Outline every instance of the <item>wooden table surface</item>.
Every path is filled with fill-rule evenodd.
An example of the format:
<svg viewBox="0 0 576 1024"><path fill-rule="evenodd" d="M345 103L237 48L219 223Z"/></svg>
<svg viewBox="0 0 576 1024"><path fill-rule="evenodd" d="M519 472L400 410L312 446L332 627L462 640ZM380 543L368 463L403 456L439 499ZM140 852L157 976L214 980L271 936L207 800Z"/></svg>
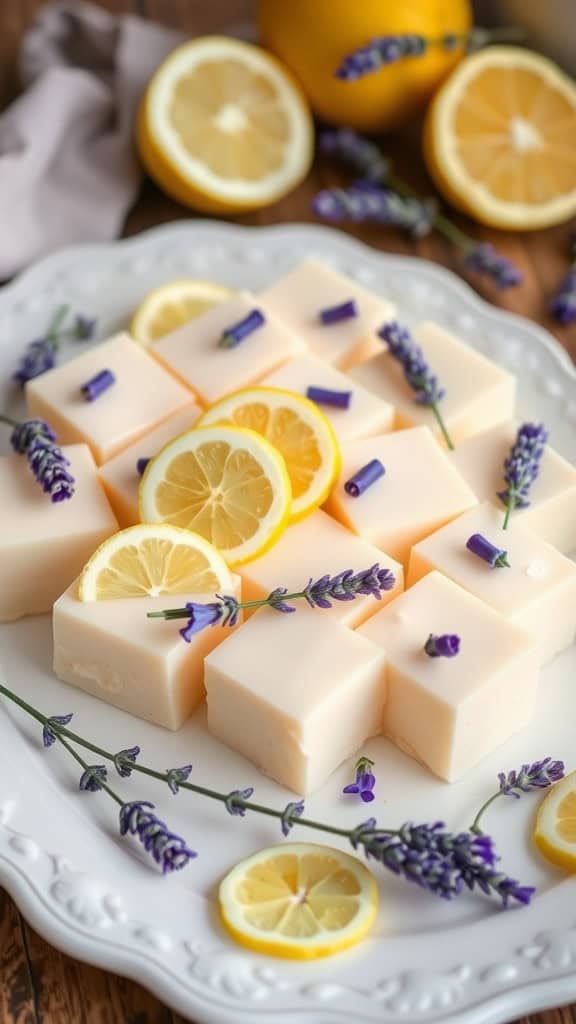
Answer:
<svg viewBox="0 0 576 1024"><path fill-rule="evenodd" d="M0 889L0 1024L183 1024L181 1018L136 984L72 960L49 946L26 923L9 897ZM490 301L536 320L553 331L576 360L576 328L558 329L546 312L547 301L565 271L568 245L573 225L515 236L463 225L478 237L492 242L521 268L525 279L521 287L500 293L494 288L473 282ZM100 0L100 5L118 13L135 13L194 33L221 31L232 25L249 21L253 14L254 0L133 0ZM42 3L37 0L0 0L0 110L18 91L15 60L20 37ZM309 201L318 187L337 180L333 170L319 160L308 180L293 194L265 211L241 218L239 222L253 225L312 220ZM460 267L456 252L435 234L415 245L394 232L372 227L354 229L353 233L375 246L388 251L414 253L459 271ZM144 182L140 196L127 220L126 234L130 235L157 224L189 216L186 210L160 194L149 182ZM419 189L429 188L419 155L417 139L386 141L387 151L394 157L398 170ZM526 1017L519 1024L576 1024L576 1005Z"/></svg>

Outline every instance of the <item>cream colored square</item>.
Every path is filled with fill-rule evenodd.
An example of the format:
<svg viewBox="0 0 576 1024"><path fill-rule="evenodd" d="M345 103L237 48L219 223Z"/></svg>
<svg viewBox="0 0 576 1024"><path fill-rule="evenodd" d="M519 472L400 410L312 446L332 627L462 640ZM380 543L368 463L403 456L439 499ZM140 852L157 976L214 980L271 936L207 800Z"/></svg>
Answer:
<svg viewBox="0 0 576 1024"><path fill-rule="evenodd" d="M204 657L232 633L230 627L210 627L193 636L189 644L178 633L184 622L147 618L147 611L157 611L194 601L204 603L212 599L211 595L198 594L83 602L77 599L77 580L61 596L54 606L53 621L54 643L54 672L58 678L128 713L171 730L179 729L204 697ZM234 576L234 595L240 597L239 578Z"/></svg>
<svg viewBox="0 0 576 1024"><path fill-rule="evenodd" d="M75 477L75 493L70 500L53 504L35 480L23 455L16 454L0 457L0 621L11 621L25 616L49 612L55 600L77 575L99 544L117 531L118 524L99 482L93 458L85 444L63 447L64 454L70 462L69 472Z"/></svg>
<svg viewBox="0 0 576 1024"><path fill-rule="evenodd" d="M531 530L566 554L576 553L576 468L560 455L551 446L547 445L540 463L539 475L530 488L529 504L528 508L515 510L514 519ZM475 435L460 444L449 455L452 463L481 502L488 500L503 508L496 494L505 488L503 465L515 441L519 424L509 421Z"/></svg>
<svg viewBox="0 0 576 1024"><path fill-rule="evenodd" d="M458 444L466 438L499 422L511 418L514 411L516 378L434 323L426 322L415 327L413 334L432 372L446 393L440 404L440 410L453 443ZM351 372L353 379L396 407L396 429L426 424L440 440L441 433L431 408L415 402L414 393L405 379L400 363L384 351Z"/></svg>
<svg viewBox="0 0 576 1024"><path fill-rule="evenodd" d="M275 282L259 295L259 300L265 308L283 321L289 328L303 337L312 352L328 363L345 370L381 350L381 343L376 334L377 329L394 315L394 306L361 287L350 279L313 259L308 259ZM356 301L358 316L330 325L323 325L318 318L322 310L341 304L352 299Z"/></svg>
<svg viewBox="0 0 576 1024"><path fill-rule="evenodd" d="M382 646L388 658L388 692L384 717L384 733L401 749L447 781L456 781L485 756L526 725L533 715L538 678L538 665L529 636L477 599L439 573L431 573L359 629L360 635ZM429 634L457 634L461 640L460 653L453 658L429 657L423 649Z"/></svg>
<svg viewBox="0 0 576 1024"><path fill-rule="evenodd" d="M429 571L438 570L528 632L538 641L540 663L546 662L572 643L576 634L576 564L512 518L507 531L502 529L504 513L489 503L483 503L414 546L409 563L408 584L412 585ZM507 550L510 568L493 568L466 549L466 541L477 532L500 549Z"/></svg>
<svg viewBox="0 0 576 1024"><path fill-rule="evenodd" d="M305 396L309 386L335 391L351 393L349 408L345 409L319 403L318 406L330 421L340 443L347 441L388 432L392 427L395 413L393 407L356 383L349 377L317 357L305 354L292 359L262 380L261 385L287 389Z"/></svg>
<svg viewBox="0 0 576 1024"><path fill-rule="evenodd" d="M323 610L323 617L354 628L398 595L403 589L403 566L372 545L353 534L323 511L317 510L302 521L289 527L274 546L264 555L240 567L238 571L243 581L244 600L261 600L278 586L287 587L290 592L301 591L311 578L317 579L325 575L333 576L347 568L357 572L369 568L376 563L392 572L395 578L394 588L383 593L380 601L371 596L363 595L349 601L334 601L331 609ZM299 614L318 615L303 599L296 602Z"/></svg>
<svg viewBox="0 0 576 1024"><path fill-rule="evenodd" d="M406 566L412 545L477 503L474 495L453 467L427 427L418 427L342 445L342 473L325 507L328 512L353 531ZM344 484L372 459L379 459L385 469L385 474L356 499L346 494Z"/></svg>
<svg viewBox="0 0 576 1024"><path fill-rule="evenodd" d="M325 617L325 612L317 611L315 615L281 613L267 608L259 611L233 636L206 658L205 669L209 730L218 739L250 760L262 772L298 794L305 795L320 788L335 768L359 749L366 739L380 731L385 697L385 656L379 647L344 626Z"/></svg>
<svg viewBox="0 0 576 1024"><path fill-rule="evenodd" d="M231 392L256 384L265 376L289 358L305 350L304 341L274 316L273 311L265 310L265 322L234 348L222 348L219 343L222 333L244 319L255 309L264 310L261 301L249 292L243 290L157 341L151 348L152 354L194 391L202 403L209 405Z"/></svg>
<svg viewBox="0 0 576 1024"><path fill-rule="evenodd" d="M83 442L89 445L98 465L112 457L169 416L188 404L191 399L190 392L179 383L126 334L122 333L86 351L69 362L55 368L28 382L26 389L27 406L31 415L49 421L62 444ZM81 393L82 386L101 371L111 370L116 379L114 384L94 401L88 402Z"/></svg>
<svg viewBox="0 0 576 1024"><path fill-rule="evenodd" d="M201 412L200 407L191 400L186 407L151 431L99 468L98 474L121 527L125 528L139 523L138 500L138 491L141 478L137 468L138 460L142 458L152 458L172 439L193 427Z"/></svg>

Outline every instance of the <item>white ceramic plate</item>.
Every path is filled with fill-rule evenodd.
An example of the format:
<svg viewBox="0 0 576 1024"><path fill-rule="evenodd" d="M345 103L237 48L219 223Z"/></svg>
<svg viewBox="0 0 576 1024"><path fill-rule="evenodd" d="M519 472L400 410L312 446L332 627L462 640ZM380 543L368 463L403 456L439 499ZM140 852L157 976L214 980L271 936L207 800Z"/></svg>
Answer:
<svg viewBox="0 0 576 1024"><path fill-rule="evenodd" d="M576 998L576 883L549 869L530 849L528 839L536 798L497 802L488 820L508 873L539 889L532 907L504 912L484 898L466 895L450 905L381 872L381 914L371 937L350 953L311 965L271 960L237 948L223 933L214 911L217 880L240 858L280 839L276 825L256 815L231 819L220 805L187 793L174 798L160 785L135 776L118 784L128 799L153 798L161 815L200 853L186 871L162 880L134 843L116 836L116 811L103 794L78 794L76 768L57 747L43 751L38 729L12 706L0 710L0 879L35 928L67 953L141 981L186 1016L204 1024L271 1024L280 1020L302 1024L427 1021L474 1024L505 1021L521 1013ZM522 412L546 420L555 446L576 462L576 375L565 352L541 328L486 304L452 274L420 260L382 255L337 232L309 225L253 229L206 223L178 223L116 245L76 247L48 258L0 293L0 408L18 411L8 379L24 343L41 333L58 302L100 318L100 338L123 326L135 305L152 285L186 275L211 278L231 286L258 289L311 253L393 300L403 319L432 317L519 375ZM51 715L74 711L76 729L117 750L139 742L145 762L163 768L193 761L193 779L227 790L254 784L258 799L282 807L293 796L208 736L202 711L176 736L134 719L56 681L51 674L50 622L47 616L0 628L0 652L6 682ZM551 754L576 769L574 750L576 650L571 650L544 672L536 721L457 785L447 786L379 738L365 748L377 763L378 799L370 808L382 825L442 818L455 830L469 825L473 810L494 788L496 772ZM353 770L350 764L335 773L323 791L307 801L307 815L352 826L368 816L363 806L338 794ZM319 834L295 828L294 839L321 841Z"/></svg>

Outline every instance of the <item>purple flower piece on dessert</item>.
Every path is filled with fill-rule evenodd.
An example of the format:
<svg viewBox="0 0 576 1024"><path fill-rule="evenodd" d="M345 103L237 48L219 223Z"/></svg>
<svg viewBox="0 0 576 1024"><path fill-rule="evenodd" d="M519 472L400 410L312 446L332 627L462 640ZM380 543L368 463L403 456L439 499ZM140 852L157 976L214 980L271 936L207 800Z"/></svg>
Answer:
<svg viewBox="0 0 576 1024"><path fill-rule="evenodd" d="M371 486L379 479L385 475L385 468L379 459L373 459L359 470L348 480L344 484L344 491L351 497L358 498Z"/></svg>
<svg viewBox="0 0 576 1024"><path fill-rule="evenodd" d="M352 395L352 391L338 391L312 386L308 386L306 393L306 397L317 404L343 409L349 409Z"/></svg>
<svg viewBox="0 0 576 1024"><path fill-rule="evenodd" d="M79 786L80 791L92 792L96 792L102 789L102 783L106 783L107 779L107 769L105 765L94 765L86 767L80 779Z"/></svg>
<svg viewBox="0 0 576 1024"><path fill-rule="evenodd" d="M141 476L143 475L145 471L147 466L151 460L149 457L142 457L138 458L136 466L138 475Z"/></svg>
<svg viewBox="0 0 576 1024"><path fill-rule="evenodd" d="M227 328L223 331L219 341L220 347L227 348L234 348L243 341L256 330L262 327L265 322L265 316L259 309L253 309L246 317Z"/></svg>
<svg viewBox="0 0 576 1024"><path fill-rule="evenodd" d="M452 658L459 654L461 642L459 636L450 634L436 635L430 634L424 646L424 650L427 655L434 658L439 657Z"/></svg>
<svg viewBox="0 0 576 1024"><path fill-rule="evenodd" d="M438 403L445 395L445 390L439 387L437 379L432 373L425 359L421 348L417 345L408 329L396 321L392 321L383 325L378 332L379 337L386 343L388 352L403 368L405 379L413 391L417 402L423 405L432 406Z"/></svg>
<svg viewBox="0 0 576 1024"><path fill-rule="evenodd" d="M380 599L382 591L386 591L392 589L395 583L395 577L389 569L382 569L377 563L368 569L355 573L350 568L334 576L326 575L315 581L311 579L303 591L303 595L312 608L330 609L332 600L343 601L349 601L360 595L370 595Z"/></svg>
<svg viewBox="0 0 576 1024"><path fill-rule="evenodd" d="M523 764L519 770L514 770L507 773L499 773L500 793L519 799L522 792L527 792L533 789L542 789L550 786L564 778L565 774L565 766L563 761L549 757L531 764Z"/></svg>
<svg viewBox="0 0 576 1024"><path fill-rule="evenodd" d="M540 463L548 438L548 434L543 424L523 423L519 429L513 446L504 464L504 479L507 486L505 490L498 492L498 496L506 508L506 515L503 523L506 530L511 512L516 508L525 508L530 505L529 496L530 488L539 475Z"/></svg>
<svg viewBox="0 0 576 1024"><path fill-rule="evenodd" d="M281 829L284 837L288 837L292 828L299 817L302 817L305 809L304 800L289 802L284 809L281 819Z"/></svg>
<svg viewBox="0 0 576 1024"><path fill-rule="evenodd" d="M120 810L120 833L124 836L128 834L135 835L140 841L146 852L149 852L164 874L183 869L198 854L188 847L184 839L171 832L163 821L153 814L154 805L146 800L123 804Z"/></svg>
<svg viewBox="0 0 576 1024"><path fill-rule="evenodd" d="M86 401L93 402L113 386L116 381L115 375L109 369L103 369L88 381L81 387L81 391Z"/></svg>
<svg viewBox="0 0 576 1024"><path fill-rule="evenodd" d="M43 745L46 749L51 746L56 742L57 736L57 730L53 727L62 726L67 727L72 720L74 714L66 714L68 715L56 716L51 716L44 725L43 730Z"/></svg>
<svg viewBox="0 0 576 1024"><path fill-rule="evenodd" d="M44 437L47 441L56 442L56 435L52 428L45 421L38 419L33 419L24 421L15 426L10 437L10 441L13 448L18 454L25 454L32 441L38 436Z"/></svg>
<svg viewBox="0 0 576 1024"><path fill-rule="evenodd" d="M39 433L32 440L25 453L30 468L37 482L41 485L44 492L49 495L52 503L57 503L72 498L74 494L74 478L66 468L70 463L61 450L56 444Z"/></svg>
<svg viewBox="0 0 576 1024"><path fill-rule="evenodd" d="M190 602L186 603L185 608L188 614L189 620L186 626L179 631L185 642L190 642L193 636L209 626L213 626L219 624L223 626L234 626L237 621L240 608L238 601L232 596L222 596L217 595L218 601L205 604ZM166 617L170 617L169 613Z"/></svg>
<svg viewBox="0 0 576 1024"><path fill-rule="evenodd" d="M285 587L278 587L269 594L267 598L268 605L274 609L282 613L292 613L296 611L295 607L287 603L284 599L288 593L288 589Z"/></svg>
<svg viewBox="0 0 576 1024"><path fill-rule="evenodd" d="M477 533L470 536L466 543L466 548L472 553L484 561L492 568L511 567L507 557L507 551L494 545L486 538L482 535Z"/></svg>
<svg viewBox="0 0 576 1024"><path fill-rule="evenodd" d="M246 807L244 807L242 802L248 801L254 793L254 787L248 787L243 790L235 790L228 794L225 800L225 806L228 813L234 816L239 816L244 817L246 813Z"/></svg>
<svg viewBox="0 0 576 1024"><path fill-rule="evenodd" d="M374 790L376 779L372 769L374 765L373 761L365 757L360 757L356 763L355 768L355 781L342 789L343 794L351 794L358 795L363 802L371 802L375 799Z"/></svg>
<svg viewBox="0 0 576 1024"><path fill-rule="evenodd" d="M336 305L322 309L319 313L319 319L322 324L326 326L332 325L350 319L356 318L358 315L357 303L353 298Z"/></svg>

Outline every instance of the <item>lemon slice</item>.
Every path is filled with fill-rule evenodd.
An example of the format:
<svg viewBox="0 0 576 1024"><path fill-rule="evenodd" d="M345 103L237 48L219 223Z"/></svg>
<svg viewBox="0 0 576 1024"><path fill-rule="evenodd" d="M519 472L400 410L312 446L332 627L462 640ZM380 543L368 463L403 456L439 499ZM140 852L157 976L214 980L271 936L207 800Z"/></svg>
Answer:
<svg viewBox="0 0 576 1024"><path fill-rule="evenodd" d="M199 425L225 423L253 430L265 437L283 456L292 486L291 521L300 519L324 502L332 489L339 474L341 466L340 450L332 425L314 403L293 391L264 387L256 387L242 390L227 396L209 408L199 421Z"/></svg>
<svg viewBox="0 0 576 1024"><path fill-rule="evenodd" d="M539 808L534 836L534 841L544 856L553 863L567 869L571 872L576 872L576 772L573 772L552 787L543 800Z"/></svg>
<svg viewBox="0 0 576 1024"><path fill-rule="evenodd" d="M166 594L230 592L233 582L225 561L215 548L202 537L178 527L162 524L146 525L142 524L120 531L103 542L85 566L79 581L78 598L82 601L104 600L131 597L157 596Z"/></svg>
<svg viewBox="0 0 576 1024"><path fill-rule="evenodd" d="M232 294L231 290L218 284L202 280L184 279L168 283L153 290L147 294L135 312L130 324L130 332L134 339L146 347L154 341L228 298Z"/></svg>
<svg viewBox="0 0 576 1024"><path fill-rule="evenodd" d="M216 546L230 566L255 558L273 545L287 524L291 502L291 486L283 459L271 444L253 431L218 425L190 431L172 441L148 464L140 485L139 499L140 517L145 522L165 522L195 531Z"/></svg>
<svg viewBox="0 0 576 1024"><path fill-rule="evenodd" d="M429 110L426 125L426 153L429 169L439 188L455 204L480 222L504 229L527 230L552 225L568 219L576 213L576 150L572 141L576 132L576 84L547 59L526 49L502 46L491 46L461 62L437 94Z"/></svg>
<svg viewBox="0 0 576 1024"><path fill-rule="evenodd" d="M314 844L285 844L265 849L239 863L222 881L219 891L220 912L224 925L236 941L256 951L279 957L304 960L330 956L361 942L371 927L377 914L378 892L374 876L359 860L336 849Z"/></svg>
<svg viewBox="0 0 576 1024"><path fill-rule="evenodd" d="M207 212L233 213L262 207L273 202L294 188L305 176L312 162L313 148L313 128L311 115L299 87L281 64L259 47L226 37L208 36L184 44L173 51L152 77L140 108L137 133L140 155L149 173L165 191L185 204Z"/></svg>

